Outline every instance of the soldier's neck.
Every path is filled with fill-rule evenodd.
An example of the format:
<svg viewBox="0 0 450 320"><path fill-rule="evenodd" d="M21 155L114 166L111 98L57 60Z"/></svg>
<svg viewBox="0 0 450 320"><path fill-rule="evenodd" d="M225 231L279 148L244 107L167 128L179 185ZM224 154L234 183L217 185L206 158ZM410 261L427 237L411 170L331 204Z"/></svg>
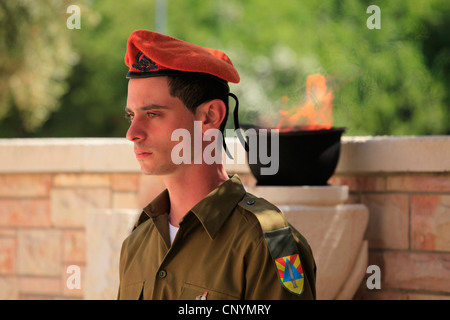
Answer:
<svg viewBox="0 0 450 320"><path fill-rule="evenodd" d="M224 182L229 179L223 165L213 164L215 165L192 165L181 173L169 176L164 176L163 179L165 185L169 192L170 202L170 212L169 216L170 222L173 226L179 227L179 222L183 216L208 194L219 186Z"/></svg>

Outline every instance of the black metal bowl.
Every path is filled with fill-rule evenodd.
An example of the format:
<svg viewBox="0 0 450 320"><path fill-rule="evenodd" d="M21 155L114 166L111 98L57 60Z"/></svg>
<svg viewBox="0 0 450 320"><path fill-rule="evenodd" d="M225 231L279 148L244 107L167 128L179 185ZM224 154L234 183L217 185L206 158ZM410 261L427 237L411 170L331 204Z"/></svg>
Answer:
<svg viewBox="0 0 450 320"><path fill-rule="evenodd" d="M260 159L259 150L256 163L250 163L249 156L252 150L247 155L251 172L257 180L257 185L327 185L327 182L333 174L335 170L340 156L341 142L341 136L346 130L346 128L330 128L332 129L314 130L300 130L285 132L279 132L279 167L277 172L271 175L261 174L261 168L267 168L274 164L261 164ZM270 155L272 144L271 134L269 128L265 133L257 129L264 129L265 128L249 125L241 125L242 129L247 130L246 133L248 143L252 138L258 141L255 145L259 146L259 141L263 137L267 143L267 150L266 154Z"/></svg>

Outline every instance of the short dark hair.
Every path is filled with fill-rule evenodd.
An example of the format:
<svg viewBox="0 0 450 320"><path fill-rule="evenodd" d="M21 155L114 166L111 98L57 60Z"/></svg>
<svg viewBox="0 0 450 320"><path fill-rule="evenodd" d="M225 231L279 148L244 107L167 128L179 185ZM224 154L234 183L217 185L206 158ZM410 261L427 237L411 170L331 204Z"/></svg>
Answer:
<svg viewBox="0 0 450 320"><path fill-rule="evenodd" d="M168 80L169 92L171 96L179 98L192 113L194 113L199 105L210 100L219 99L223 101L226 107L226 114L224 119L220 126L220 130L223 134L226 124L228 116L228 99L229 87L227 83L215 78L199 75L184 75L180 76L168 76Z"/></svg>

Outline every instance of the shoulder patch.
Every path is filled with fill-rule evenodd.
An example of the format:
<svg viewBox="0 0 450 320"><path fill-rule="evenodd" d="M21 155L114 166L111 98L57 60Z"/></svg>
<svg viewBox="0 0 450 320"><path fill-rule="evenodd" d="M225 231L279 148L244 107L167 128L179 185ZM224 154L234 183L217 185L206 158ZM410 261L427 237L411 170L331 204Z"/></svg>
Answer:
<svg viewBox="0 0 450 320"><path fill-rule="evenodd" d="M249 193L240 201L239 206L253 213L256 217L260 224L279 279L283 287L290 292L297 295L301 295L304 288L304 275L297 243L291 231L289 224L280 209L263 198L258 198Z"/></svg>
<svg viewBox="0 0 450 320"><path fill-rule="evenodd" d="M283 287L293 294L300 295L302 294L304 287L304 274L297 245L289 227L276 230L263 233L276 268L278 277Z"/></svg>

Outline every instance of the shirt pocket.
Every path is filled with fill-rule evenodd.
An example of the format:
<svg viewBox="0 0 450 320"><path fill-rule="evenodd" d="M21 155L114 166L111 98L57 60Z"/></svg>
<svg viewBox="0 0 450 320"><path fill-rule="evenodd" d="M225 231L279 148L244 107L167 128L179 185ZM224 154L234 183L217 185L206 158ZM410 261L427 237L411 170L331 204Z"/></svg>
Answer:
<svg viewBox="0 0 450 320"><path fill-rule="evenodd" d="M200 297L206 293L206 300L238 300L239 297L229 294L210 289L205 287L185 282L182 288L181 294L178 299L181 300L200 300Z"/></svg>
<svg viewBox="0 0 450 320"><path fill-rule="evenodd" d="M121 300L137 300L142 299L142 296L144 287L144 283L145 282L141 281L140 282L130 283L131 284L126 284L120 288L119 292L119 296Z"/></svg>

